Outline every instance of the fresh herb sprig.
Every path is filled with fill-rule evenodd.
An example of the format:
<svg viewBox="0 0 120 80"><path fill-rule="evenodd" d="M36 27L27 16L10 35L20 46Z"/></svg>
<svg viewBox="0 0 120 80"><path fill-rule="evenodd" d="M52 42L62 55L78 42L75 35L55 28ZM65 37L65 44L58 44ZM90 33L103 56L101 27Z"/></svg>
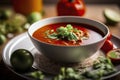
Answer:
<svg viewBox="0 0 120 80"><path fill-rule="evenodd" d="M55 30L57 31L52 30L48 30L45 32L48 38L53 39L67 40L70 41L80 41L84 39L88 39L89 37L89 35L85 32L83 32L83 31L76 28L72 28L74 27L70 24L68 24L64 27L65 26L60 26L60 27Z"/></svg>

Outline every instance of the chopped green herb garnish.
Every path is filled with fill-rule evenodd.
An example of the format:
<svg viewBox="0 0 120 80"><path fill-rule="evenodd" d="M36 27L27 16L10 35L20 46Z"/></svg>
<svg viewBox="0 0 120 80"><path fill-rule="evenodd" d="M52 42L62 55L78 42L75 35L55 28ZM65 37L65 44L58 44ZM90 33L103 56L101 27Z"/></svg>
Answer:
<svg viewBox="0 0 120 80"><path fill-rule="evenodd" d="M72 41L79 41L88 39L89 37L88 33L83 31L76 28L72 28L74 27L70 24L65 25L67 26L61 26L54 31L55 30L49 30L45 32L48 38L53 39L65 40Z"/></svg>
<svg viewBox="0 0 120 80"><path fill-rule="evenodd" d="M51 33L53 34L48 35L48 38L55 39L57 39L58 38L56 33Z"/></svg>
<svg viewBox="0 0 120 80"><path fill-rule="evenodd" d="M78 39L76 34L71 32L72 33L69 33L68 41L69 40L70 41L74 40L77 41Z"/></svg>

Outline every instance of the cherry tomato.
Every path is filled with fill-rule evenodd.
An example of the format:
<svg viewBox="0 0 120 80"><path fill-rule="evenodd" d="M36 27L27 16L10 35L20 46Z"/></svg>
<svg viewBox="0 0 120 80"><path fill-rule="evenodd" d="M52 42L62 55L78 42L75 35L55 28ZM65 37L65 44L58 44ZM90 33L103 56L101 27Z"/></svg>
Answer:
<svg viewBox="0 0 120 80"><path fill-rule="evenodd" d="M110 32L108 36L107 39L108 40L110 40L112 36L112 34Z"/></svg>
<svg viewBox="0 0 120 80"><path fill-rule="evenodd" d="M102 49L103 52L107 53L108 52L114 48L113 45L113 44L110 40L106 40L104 44L101 49Z"/></svg>

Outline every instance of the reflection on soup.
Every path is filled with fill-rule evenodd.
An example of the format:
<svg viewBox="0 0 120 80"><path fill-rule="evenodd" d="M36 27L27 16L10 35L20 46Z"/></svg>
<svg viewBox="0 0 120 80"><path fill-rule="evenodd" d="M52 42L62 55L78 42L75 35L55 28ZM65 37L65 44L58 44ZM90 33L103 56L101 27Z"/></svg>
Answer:
<svg viewBox="0 0 120 80"><path fill-rule="evenodd" d="M56 23L54 24L50 24L42 27L37 30L33 33L33 37L39 40L39 41L47 43L56 45L69 46L73 46L84 45L88 44L93 43L100 40L105 35L102 33L103 32L93 26L87 25L88 24L72 23Z"/></svg>

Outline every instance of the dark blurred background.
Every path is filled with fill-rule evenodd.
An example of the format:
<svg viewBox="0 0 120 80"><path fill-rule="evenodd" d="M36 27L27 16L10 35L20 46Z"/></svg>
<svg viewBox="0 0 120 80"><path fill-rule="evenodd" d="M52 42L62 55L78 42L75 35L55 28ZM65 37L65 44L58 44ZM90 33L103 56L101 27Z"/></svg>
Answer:
<svg viewBox="0 0 120 80"><path fill-rule="evenodd" d="M83 1L87 4L116 4L120 6L120 0L85 0ZM43 0L43 3L46 4L56 4L58 0ZM10 5L10 0L0 0L0 6L5 5Z"/></svg>

